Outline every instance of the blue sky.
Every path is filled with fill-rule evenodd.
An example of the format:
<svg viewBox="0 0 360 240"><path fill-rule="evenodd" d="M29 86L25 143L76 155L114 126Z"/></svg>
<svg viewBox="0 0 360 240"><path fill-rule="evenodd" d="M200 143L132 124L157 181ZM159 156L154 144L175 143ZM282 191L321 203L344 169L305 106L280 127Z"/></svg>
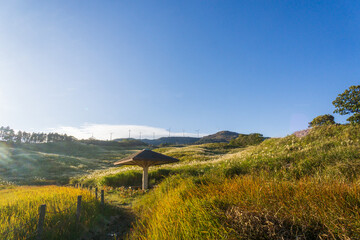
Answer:
<svg viewBox="0 0 360 240"><path fill-rule="evenodd" d="M282 136L307 127L307 123L317 116L333 112L332 101L349 86L359 84L360 68L360 2L356 1L145 1L27 1L0 1L0 125L9 125L16 129L32 131L63 131L83 137L96 131L95 137L106 139L110 132L114 132L114 137L126 137L130 127L135 137L141 130L146 138L153 132L158 136L166 135L166 129L171 128L172 134L196 136L195 130L199 129L202 134L213 133L220 130L230 130L244 133L259 132L271 137ZM334 116L338 122L344 122L346 117Z"/></svg>

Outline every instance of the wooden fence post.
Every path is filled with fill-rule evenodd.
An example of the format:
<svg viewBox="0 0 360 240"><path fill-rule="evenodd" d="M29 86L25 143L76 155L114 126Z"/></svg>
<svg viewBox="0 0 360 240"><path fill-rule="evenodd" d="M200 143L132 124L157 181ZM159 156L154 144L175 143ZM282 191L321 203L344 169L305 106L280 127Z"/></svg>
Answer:
<svg viewBox="0 0 360 240"><path fill-rule="evenodd" d="M96 186L95 191L95 197L97 201L98 198L98 188Z"/></svg>
<svg viewBox="0 0 360 240"><path fill-rule="evenodd" d="M104 190L101 190L101 205L104 206Z"/></svg>
<svg viewBox="0 0 360 240"><path fill-rule="evenodd" d="M80 222L81 206L81 201L82 197L81 195L77 197L77 203L76 218L76 222L78 223Z"/></svg>
<svg viewBox="0 0 360 240"><path fill-rule="evenodd" d="M39 217L37 229L37 239L40 240L42 239L43 228L45 216L46 208L46 204L44 204L39 207Z"/></svg>

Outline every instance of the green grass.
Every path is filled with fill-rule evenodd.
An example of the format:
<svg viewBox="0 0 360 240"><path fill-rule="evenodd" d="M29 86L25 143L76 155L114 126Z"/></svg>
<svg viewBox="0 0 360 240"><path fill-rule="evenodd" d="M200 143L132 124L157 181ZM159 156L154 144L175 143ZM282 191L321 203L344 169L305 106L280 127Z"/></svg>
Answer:
<svg viewBox="0 0 360 240"><path fill-rule="evenodd" d="M154 151L173 157L178 159L182 162L202 161L206 161L213 160L217 158L221 155L226 154L234 150L227 145L229 144L223 143L208 143L210 144L195 145L183 147L167 147L155 149Z"/></svg>
<svg viewBox="0 0 360 240"><path fill-rule="evenodd" d="M241 152L225 155L219 160L227 164L226 169L228 175L245 174L258 174L261 172L265 172L279 178L290 179L299 179L306 176L314 176L322 179L326 178L331 179L335 178L349 181L353 181L359 179L360 163L360 127L355 125L332 125L330 126L318 127L311 130L309 135L299 138L292 135L283 138L266 140L261 144L257 146L248 148Z"/></svg>
<svg viewBox="0 0 360 240"><path fill-rule="evenodd" d="M0 176L3 181L7 181L14 182L18 184L66 184L71 177L87 174L94 170L112 168L114 162L134 152L142 147L104 146L99 146L91 144L87 144L78 142L58 142L54 143L30 144L14 144L0 143Z"/></svg>

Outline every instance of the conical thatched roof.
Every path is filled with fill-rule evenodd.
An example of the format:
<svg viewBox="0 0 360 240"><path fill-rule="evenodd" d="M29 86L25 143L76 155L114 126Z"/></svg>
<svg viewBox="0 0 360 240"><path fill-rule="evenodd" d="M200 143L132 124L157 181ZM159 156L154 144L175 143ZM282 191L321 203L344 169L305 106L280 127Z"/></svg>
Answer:
<svg viewBox="0 0 360 240"><path fill-rule="evenodd" d="M139 152L129 156L125 158L114 163L114 165L138 165L143 167L148 166L165 164L169 163L178 162L179 160L150 150L146 149L144 149Z"/></svg>

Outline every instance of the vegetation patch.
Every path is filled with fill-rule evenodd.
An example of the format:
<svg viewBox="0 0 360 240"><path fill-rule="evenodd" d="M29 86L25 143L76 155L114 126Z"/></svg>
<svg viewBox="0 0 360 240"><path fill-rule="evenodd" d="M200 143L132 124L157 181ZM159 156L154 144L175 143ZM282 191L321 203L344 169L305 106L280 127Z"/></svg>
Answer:
<svg viewBox="0 0 360 240"><path fill-rule="evenodd" d="M166 239L172 235L171 239L310 239L356 239L360 237L359 221L360 193L358 184L348 184L336 182L320 182L312 177L298 181L277 181L260 177L244 176L229 179L225 178L215 181L207 181L205 177L189 178L182 178L177 175L164 181L152 192L144 196L136 203L135 208L140 216L129 239Z"/></svg>
<svg viewBox="0 0 360 240"><path fill-rule="evenodd" d="M1 217L0 222L0 233L1 239L35 239L39 215L38 211L40 205L46 204L46 211L44 225L43 239L77 239L85 232L96 225L103 218L114 213L114 209L107 205L103 209L100 205L99 201L89 191L85 190L67 187L46 186L44 187L16 187L0 190L0 213ZM81 216L80 221L76 223L77 196L82 195Z"/></svg>

